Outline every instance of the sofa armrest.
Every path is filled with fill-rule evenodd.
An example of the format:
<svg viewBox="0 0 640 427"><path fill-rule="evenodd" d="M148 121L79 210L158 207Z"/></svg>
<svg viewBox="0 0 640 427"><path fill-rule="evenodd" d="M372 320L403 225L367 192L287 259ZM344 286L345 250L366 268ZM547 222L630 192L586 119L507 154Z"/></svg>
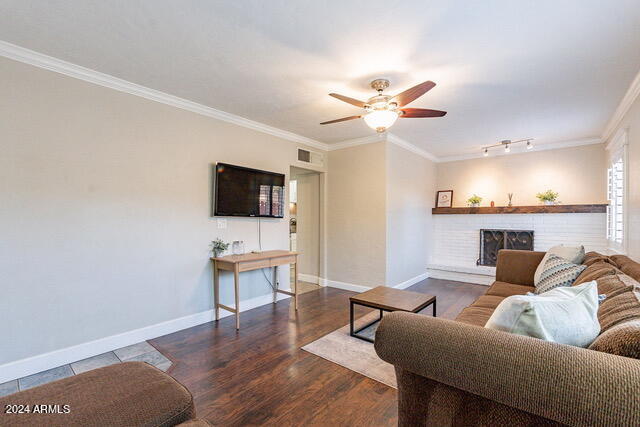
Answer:
<svg viewBox="0 0 640 427"><path fill-rule="evenodd" d="M496 280L509 283L530 286L534 286L534 275L537 268L546 252L519 250L503 249L498 251L496 270Z"/></svg>
<svg viewBox="0 0 640 427"><path fill-rule="evenodd" d="M376 333L375 350L381 358L399 368L441 383L526 412L569 425L640 425L640 360L632 359L493 330L448 320L408 313L394 312L384 317Z"/></svg>

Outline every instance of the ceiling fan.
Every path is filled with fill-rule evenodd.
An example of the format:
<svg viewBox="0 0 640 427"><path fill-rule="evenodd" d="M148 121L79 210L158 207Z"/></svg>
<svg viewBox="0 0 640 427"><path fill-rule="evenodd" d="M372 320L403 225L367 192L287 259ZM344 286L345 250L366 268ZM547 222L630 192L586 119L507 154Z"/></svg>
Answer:
<svg viewBox="0 0 640 427"><path fill-rule="evenodd" d="M371 87L379 92L378 94L370 98L365 102L335 93L330 93L329 95L342 101L361 108L365 110L364 114L351 116L320 123L322 125L336 123L360 118L364 118L366 124L373 129L380 133L385 131L394 124L398 117L407 118L443 117L447 112L437 110L417 108L403 108L408 104L423 95L435 86L435 82L429 81L421 83L394 96L381 94L390 84L389 80L383 79L376 79L371 82Z"/></svg>

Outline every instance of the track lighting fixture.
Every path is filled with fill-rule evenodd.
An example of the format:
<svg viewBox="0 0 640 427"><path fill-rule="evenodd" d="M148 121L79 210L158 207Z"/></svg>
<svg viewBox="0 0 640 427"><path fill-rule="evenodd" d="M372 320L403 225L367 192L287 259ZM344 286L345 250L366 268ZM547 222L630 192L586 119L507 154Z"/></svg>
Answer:
<svg viewBox="0 0 640 427"><path fill-rule="evenodd" d="M488 157L490 148L500 147L504 148L505 153L511 153L511 145L526 142L526 149L529 150L533 149L532 138L528 138L514 141L508 140L503 140L496 144L488 146L482 147L482 153L484 157Z"/></svg>

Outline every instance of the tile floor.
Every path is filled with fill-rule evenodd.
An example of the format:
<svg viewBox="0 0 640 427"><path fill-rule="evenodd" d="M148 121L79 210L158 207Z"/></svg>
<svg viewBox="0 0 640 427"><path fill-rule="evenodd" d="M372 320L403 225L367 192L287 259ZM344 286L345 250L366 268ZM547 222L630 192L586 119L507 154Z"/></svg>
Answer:
<svg viewBox="0 0 640 427"><path fill-rule="evenodd" d="M0 397L47 383L53 381L71 376L102 367L118 363L129 361L141 361L146 362L166 372L171 366L172 362L146 341L95 356L69 364L54 368L15 380L0 384Z"/></svg>

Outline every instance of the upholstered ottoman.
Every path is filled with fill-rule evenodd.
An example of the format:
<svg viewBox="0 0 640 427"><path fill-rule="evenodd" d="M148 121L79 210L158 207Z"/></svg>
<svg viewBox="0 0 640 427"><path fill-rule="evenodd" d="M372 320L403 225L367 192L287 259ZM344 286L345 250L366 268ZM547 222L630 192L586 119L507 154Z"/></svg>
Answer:
<svg viewBox="0 0 640 427"><path fill-rule="evenodd" d="M189 391L169 375L143 362L129 362L97 369L0 398L0 406L4 412L0 416L0 425L23 426L28 425L51 426L171 426L192 420L197 422L191 425L208 425L206 421L194 420L195 414L193 399ZM24 412L6 414L7 405L12 405L13 412Z"/></svg>

